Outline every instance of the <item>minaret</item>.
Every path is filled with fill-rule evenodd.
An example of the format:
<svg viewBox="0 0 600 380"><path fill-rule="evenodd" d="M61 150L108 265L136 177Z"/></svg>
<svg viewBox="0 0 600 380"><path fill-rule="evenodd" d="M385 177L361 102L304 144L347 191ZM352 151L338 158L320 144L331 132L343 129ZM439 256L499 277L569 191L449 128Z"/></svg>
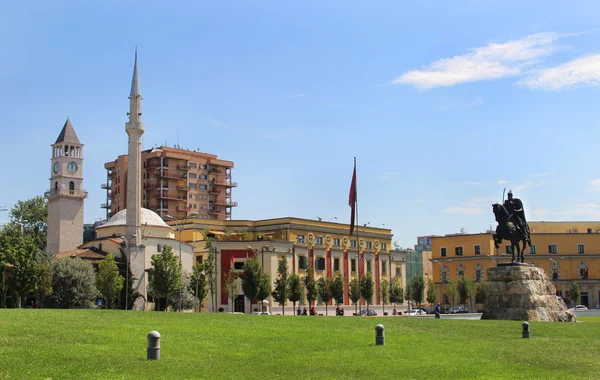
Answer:
<svg viewBox="0 0 600 380"><path fill-rule="evenodd" d="M144 132L144 125L141 119L141 96L137 62L137 50L136 48L133 75L129 100L130 98L129 122L126 123L126 131L129 137L128 148L128 167L127 190L127 202L126 233L130 246L140 246L141 242L141 187L142 165L141 159L142 141L142 136Z"/></svg>

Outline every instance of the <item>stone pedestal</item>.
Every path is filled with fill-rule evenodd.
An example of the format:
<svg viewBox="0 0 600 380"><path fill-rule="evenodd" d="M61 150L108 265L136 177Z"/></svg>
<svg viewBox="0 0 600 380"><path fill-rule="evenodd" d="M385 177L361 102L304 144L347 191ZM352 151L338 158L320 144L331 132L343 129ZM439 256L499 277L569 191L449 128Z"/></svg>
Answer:
<svg viewBox="0 0 600 380"><path fill-rule="evenodd" d="M487 297L481 319L535 321L555 321L576 322L576 318L573 312L568 310L562 299L558 297L554 286L543 269L528 264L508 263L503 263L487 270Z"/></svg>

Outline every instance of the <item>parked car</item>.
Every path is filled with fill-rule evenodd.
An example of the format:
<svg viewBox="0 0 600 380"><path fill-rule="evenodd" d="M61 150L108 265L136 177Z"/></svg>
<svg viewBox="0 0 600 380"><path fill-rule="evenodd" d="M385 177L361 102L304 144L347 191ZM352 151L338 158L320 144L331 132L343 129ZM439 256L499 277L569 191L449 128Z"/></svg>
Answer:
<svg viewBox="0 0 600 380"><path fill-rule="evenodd" d="M468 313L468 311L465 307L461 306L453 306L448 312L448 314Z"/></svg>
<svg viewBox="0 0 600 380"><path fill-rule="evenodd" d="M583 311L588 310L588 307L584 305L576 305L575 307L571 308L569 308L569 310L576 311Z"/></svg>
<svg viewBox="0 0 600 380"><path fill-rule="evenodd" d="M407 313L410 315L426 315L427 313L424 309L420 308L411 308L409 312Z"/></svg>
<svg viewBox="0 0 600 380"><path fill-rule="evenodd" d="M366 310L361 310L360 315L363 316L377 316L377 312L376 314L375 310L370 309L368 310L364 309Z"/></svg>

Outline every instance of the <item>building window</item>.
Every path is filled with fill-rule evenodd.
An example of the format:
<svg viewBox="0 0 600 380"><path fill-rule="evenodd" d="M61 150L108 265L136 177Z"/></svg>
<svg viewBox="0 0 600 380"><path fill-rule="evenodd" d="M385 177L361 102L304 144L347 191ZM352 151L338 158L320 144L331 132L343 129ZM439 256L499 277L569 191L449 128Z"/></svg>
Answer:
<svg viewBox="0 0 600 380"><path fill-rule="evenodd" d="M336 246L340 246L340 240L339 238L335 238L333 239L334 241L333 245Z"/></svg>
<svg viewBox="0 0 600 380"><path fill-rule="evenodd" d="M381 263L381 269L382 275L386 275L387 273L387 261L382 260Z"/></svg>
<svg viewBox="0 0 600 380"><path fill-rule="evenodd" d="M199 255L198 256L197 255L195 259L196 263L196 266L201 265L203 262L203 256Z"/></svg>
<svg viewBox="0 0 600 380"><path fill-rule="evenodd" d="M356 240L352 240L350 241L351 245L351 248L355 248L357 247L357 243Z"/></svg>
<svg viewBox="0 0 600 380"><path fill-rule="evenodd" d="M317 236L316 239L316 244L318 245L322 245L323 243L323 237L321 236Z"/></svg>
<svg viewBox="0 0 600 380"><path fill-rule="evenodd" d="M355 259L351 259L351 272L356 272L356 261Z"/></svg>
<svg viewBox="0 0 600 380"><path fill-rule="evenodd" d="M475 245L474 248L474 254L476 255L480 255L481 253L481 249L480 245Z"/></svg>
<svg viewBox="0 0 600 380"><path fill-rule="evenodd" d="M194 189L198 187L196 186L198 185L191 183L189 184L189 188L194 188Z"/></svg>
<svg viewBox="0 0 600 380"><path fill-rule="evenodd" d="M338 258L334 258L334 271L337 272L341 269L339 269L340 265L339 265L340 263L340 259Z"/></svg>
<svg viewBox="0 0 600 380"><path fill-rule="evenodd" d="M536 245L531 245L529 249L529 253L532 254L536 254Z"/></svg>
<svg viewBox="0 0 600 380"><path fill-rule="evenodd" d="M396 276L401 276L401 268L397 267L396 266L395 271Z"/></svg>
<svg viewBox="0 0 600 380"><path fill-rule="evenodd" d="M366 242L366 249L372 249L372 242Z"/></svg>
<svg viewBox="0 0 600 380"><path fill-rule="evenodd" d="M189 173L189 178L197 178L197 177L196 173Z"/></svg>
<svg viewBox="0 0 600 380"><path fill-rule="evenodd" d="M73 181L72 180L69 184L69 191L72 196L74 194L75 186Z"/></svg>
<svg viewBox="0 0 600 380"><path fill-rule="evenodd" d="M325 258L323 257L318 257L317 259L316 257L315 264L316 270L321 271L325 270Z"/></svg>
<svg viewBox="0 0 600 380"><path fill-rule="evenodd" d="M371 266L371 261L368 261L366 262L367 266L367 271L368 273L372 273Z"/></svg>
<svg viewBox="0 0 600 380"><path fill-rule="evenodd" d="M234 262L234 269L237 270L243 270L244 263L242 262Z"/></svg>
<svg viewBox="0 0 600 380"><path fill-rule="evenodd" d="M455 255L458 256L462 256L463 254L463 247L455 247Z"/></svg>
<svg viewBox="0 0 600 380"><path fill-rule="evenodd" d="M201 164L200 167L200 169L204 169L203 170L207 169L207 166L205 164Z"/></svg>
<svg viewBox="0 0 600 380"><path fill-rule="evenodd" d="M387 244L385 243L381 243L381 250L387 250Z"/></svg>
<svg viewBox="0 0 600 380"><path fill-rule="evenodd" d="M460 270L458 272L458 278L460 278L464 276L464 271Z"/></svg>
<svg viewBox="0 0 600 380"><path fill-rule="evenodd" d="M506 254L513 254L513 250L512 245L507 245L505 246L506 250Z"/></svg>
<svg viewBox="0 0 600 380"><path fill-rule="evenodd" d="M306 256L299 256L298 259L298 266L300 270L306 270L307 268L307 260Z"/></svg>
<svg viewBox="0 0 600 380"><path fill-rule="evenodd" d="M203 174L202 175L201 173L199 178L203 180L206 180L207 179L207 175Z"/></svg>
<svg viewBox="0 0 600 380"><path fill-rule="evenodd" d="M445 257L447 256L446 252L446 248L441 248L441 257Z"/></svg>
<svg viewBox="0 0 600 380"><path fill-rule="evenodd" d="M161 244L157 244L157 252L162 252L162 246Z"/></svg>
<svg viewBox="0 0 600 380"><path fill-rule="evenodd" d="M297 235L296 238L297 243L299 243L304 244L305 240L304 239L304 235Z"/></svg>
<svg viewBox="0 0 600 380"><path fill-rule="evenodd" d="M196 163L189 163L189 168L195 169L197 167Z"/></svg>
<svg viewBox="0 0 600 380"><path fill-rule="evenodd" d="M480 280L481 282L481 272L483 271L479 270L476 270L475 273L475 281L479 282Z"/></svg>
<svg viewBox="0 0 600 380"><path fill-rule="evenodd" d="M553 244L549 245L549 253L554 254L558 253L557 252L557 246L556 244Z"/></svg>
<svg viewBox="0 0 600 380"><path fill-rule="evenodd" d="M207 185L201 184L200 187L200 189L205 190L207 190Z"/></svg>
<svg viewBox="0 0 600 380"><path fill-rule="evenodd" d="M583 254L585 253L584 248L584 244L578 244L578 254Z"/></svg>

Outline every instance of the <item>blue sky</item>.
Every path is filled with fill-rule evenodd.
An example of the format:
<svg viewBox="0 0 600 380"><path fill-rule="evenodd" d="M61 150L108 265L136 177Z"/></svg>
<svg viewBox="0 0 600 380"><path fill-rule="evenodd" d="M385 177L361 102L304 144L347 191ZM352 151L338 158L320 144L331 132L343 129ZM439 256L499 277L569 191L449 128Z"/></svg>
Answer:
<svg viewBox="0 0 600 380"><path fill-rule="evenodd" d="M166 142L204 151L235 162L234 218L257 219L288 216L349 222L348 194L354 155L358 162L359 223L391 228L400 246L413 246L418 235L484 231L495 223L490 204L501 200L505 186L524 201L529 220L600 220L600 174L597 169L600 67L600 3L592 1L507 1L492 5L479 1L431 2L421 5L397 2L313 1L239 1L226 5L215 2L72 2L13 2L4 4L0 20L0 122L5 184L0 191L0 205L11 207L16 201L42 194L49 186L51 147L68 115L84 145L84 184L90 195L85 204L86 223L102 218L105 193L99 188L106 175L102 164L126 152L125 124L135 45L139 50L139 70L143 97L144 149ZM8 220L8 213L0 212L0 223Z"/></svg>

